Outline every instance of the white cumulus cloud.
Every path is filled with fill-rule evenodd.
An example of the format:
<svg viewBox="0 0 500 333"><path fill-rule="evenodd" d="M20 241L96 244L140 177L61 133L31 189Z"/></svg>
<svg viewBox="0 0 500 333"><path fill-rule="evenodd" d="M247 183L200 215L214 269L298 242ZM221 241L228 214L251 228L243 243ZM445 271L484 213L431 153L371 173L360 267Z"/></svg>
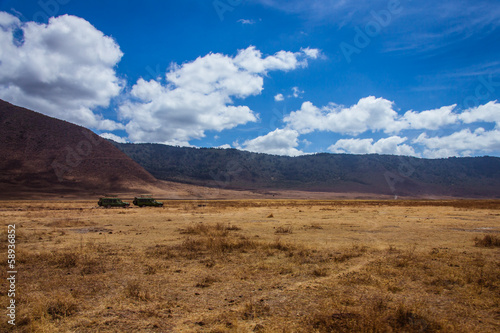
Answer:
<svg viewBox="0 0 500 333"><path fill-rule="evenodd" d="M330 146L328 150L334 153L363 154L385 154L396 155L417 156L415 150L409 145L403 143L407 141L407 137L392 136L387 138L383 138L375 142L373 139L344 139L338 140L335 144Z"/></svg>
<svg viewBox="0 0 500 333"><path fill-rule="evenodd" d="M274 96L274 100L277 102L284 101L285 98L284 98L283 94L280 93Z"/></svg>
<svg viewBox="0 0 500 333"><path fill-rule="evenodd" d="M239 149L255 152L277 155L296 156L303 155L304 153L296 148L299 144L298 139L299 134L296 130L282 129L277 129L263 136L258 137L254 139L245 141L242 145L234 144Z"/></svg>
<svg viewBox="0 0 500 333"><path fill-rule="evenodd" d="M117 43L110 37L106 36L84 19L69 15L50 18L48 24L41 24L34 22L21 23L16 17L0 11L0 98L15 104L36 110L45 114L96 129L112 130L123 128L121 124L105 119L91 110L100 107L108 107L111 99L120 94L124 84L117 76L114 68L123 55Z"/></svg>
<svg viewBox="0 0 500 333"><path fill-rule="evenodd" d="M276 70L286 71L306 66L308 57L304 52L296 52L280 51L273 55L263 57L262 53L252 46L240 51L233 57L217 53L212 53L181 65L173 65L166 75L167 85L155 80L146 81L141 78L133 87L130 94L131 98L119 107L120 118L128 122L125 128L132 142L159 142L177 145L189 145L190 140L203 138L207 130L220 131L258 120L258 116L247 106L235 105L234 98L242 99L254 95L259 95L263 89L264 77L269 71Z"/></svg>
<svg viewBox="0 0 500 333"><path fill-rule="evenodd" d="M316 59L321 55L321 51L318 49L312 49L308 47L306 48L302 48L301 51L305 53L308 57L312 59Z"/></svg>
<svg viewBox="0 0 500 333"><path fill-rule="evenodd" d="M403 121L409 123L405 126L408 128L415 129L419 129L436 130L444 126L450 125L456 123L458 119L458 116L451 112L455 109L456 105L442 107L438 109L425 111L420 112L408 111L404 114Z"/></svg>
<svg viewBox="0 0 500 333"><path fill-rule="evenodd" d="M468 156L473 154L500 151L500 130L487 131L481 127L472 132L470 129L464 129L447 136L439 137L428 137L426 133L423 133L413 140L414 143L425 147L424 153L424 157L431 158L440 158L452 156Z"/></svg>
<svg viewBox="0 0 500 333"><path fill-rule="evenodd" d="M297 98L298 98L305 92L302 90L299 89L301 88L294 86L296 87L292 87L292 95L288 97L294 96L292 97Z"/></svg>
<svg viewBox="0 0 500 333"><path fill-rule="evenodd" d="M465 123L484 122L495 122L497 127L500 128L500 104L495 101L491 101L484 105L474 108L469 109L459 115L460 119Z"/></svg>
<svg viewBox="0 0 500 333"><path fill-rule="evenodd" d="M399 132L404 126L401 122L397 121L398 114L393 109L393 102L380 98L370 96L360 100L357 104L350 107L344 107L332 103L320 109L309 102L303 102L300 110L292 112L284 120L287 124L289 128L297 130L302 134L317 131L326 131L356 135L370 130L373 131L383 130L385 132Z"/></svg>
<svg viewBox="0 0 500 333"><path fill-rule="evenodd" d="M246 49L239 51L236 57L232 58L232 62L241 69L250 73L255 73L264 74L269 71L276 70L289 71L301 67L306 67L308 64L307 58L315 59L310 56L314 49L309 49L306 53L303 49L301 52L280 51L273 55L263 58L262 52L258 50L253 46L251 46Z"/></svg>
<svg viewBox="0 0 500 333"><path fill-rule="evenodd" d="M126 138L123 138L117 135L110 133L103 133L99 135L103 138L112 140L119 143L127 143L127 142Z"/></svg>

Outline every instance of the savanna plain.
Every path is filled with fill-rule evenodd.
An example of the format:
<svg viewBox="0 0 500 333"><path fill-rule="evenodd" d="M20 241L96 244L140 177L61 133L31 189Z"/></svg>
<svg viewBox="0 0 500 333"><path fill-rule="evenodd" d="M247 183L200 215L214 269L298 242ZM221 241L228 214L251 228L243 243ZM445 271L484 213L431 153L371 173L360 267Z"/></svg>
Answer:
<svg viewBox="0 0 500 333"><path fill-rule="evenodd" d="M7 225L16 225L16 327L11 327L6 316L1 319L0 331L33 332L500 332L500 200L413 201L307 200L256 200L164 201L164 207L99 208L96 201L4 201L0 202L2 277L7 275ZM8 282L4 277L0 284L0 299L3 309L8 305Z"/></svg>

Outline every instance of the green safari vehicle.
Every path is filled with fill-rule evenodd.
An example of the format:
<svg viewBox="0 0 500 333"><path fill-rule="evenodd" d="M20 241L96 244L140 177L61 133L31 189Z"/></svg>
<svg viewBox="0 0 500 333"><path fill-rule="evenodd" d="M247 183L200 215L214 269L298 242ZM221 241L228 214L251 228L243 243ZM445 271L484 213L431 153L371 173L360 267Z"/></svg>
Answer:
<svg viewBox="0 0 500 333"><path fill-rule="evenodd" d="M130 203L122 201L121 199L117 198L100 198L97 205L108 208L115 207L121 207L125 208L130 206Z"/></svg>
<svg viewBox="0 0 500 333"><path fill-rule="evenodd" d="M141 207L147 206L156 207L163 207L163 203L155 200L154 198L148 197L135 197L133 203L135 205Z"/></svg>

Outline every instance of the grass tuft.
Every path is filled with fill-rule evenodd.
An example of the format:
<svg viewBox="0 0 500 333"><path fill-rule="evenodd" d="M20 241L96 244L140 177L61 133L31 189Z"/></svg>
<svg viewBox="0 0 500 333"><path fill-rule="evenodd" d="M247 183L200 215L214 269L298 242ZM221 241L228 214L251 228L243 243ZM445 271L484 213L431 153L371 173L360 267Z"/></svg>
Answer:
<svg viewBox="0 0 500 333"><path fill-rule="evenodd" d="M275 233L278 234L292 234L293 232L293 228L290 226L285 227L279 226L281 227L276 228Z"/></svg>
<svg viewBox="0 0 500 333"><path fill-rule="evenodd" d="M482 238L475 238L475 246L478 247L500 247L500 237L495 236L491 235L484 235L484 237Z"/></svg>

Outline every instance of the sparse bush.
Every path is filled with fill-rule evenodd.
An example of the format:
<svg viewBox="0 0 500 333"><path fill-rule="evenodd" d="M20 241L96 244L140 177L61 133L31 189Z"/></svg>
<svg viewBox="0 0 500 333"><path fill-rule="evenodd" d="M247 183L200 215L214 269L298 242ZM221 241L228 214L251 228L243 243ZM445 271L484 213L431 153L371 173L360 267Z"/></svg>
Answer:
<svg viewBox="0 0 500 333"><path fill-rule="evenodd" d="M473 240L475 240L475 246L478 247L500 247L500 237L495 236L491 235L484 235L484 237L483 238L479 238L477 237Z"/></svg>
<svg viewBox="0 0 500 333"><path fill-rule="evenodd" d="M105 270L105 265L106 259L105 261L104 256L85 255L82 259L81 262L81 268L80 273L83 275L100 274L105 273L106 269Z"/></svg>
<svg viewBox="0 0 500 333"><path fill-rule="evenodd" d="M328 276L328 269L324 268L317 268L312 271L312 275L318 277L324 277Z"/></svg>
<svg viewBox="0 0 500 333"><path fill-rule="evenodd" d="M78 311L78 307L77 302L74 298L69 295L59 294L49 300L46 305L46 311L49 316L53 319L59 319L70 316L74 314Z"/></svg>
<svg viewBox="0 0 500 333"><path fill-rule="evenodd" d="M353 271L355 272L350 272L342 276L342 280L340 281L344 284L351 285L371 285L376 284L376 282L373 278L371 274L365 272L361 272Z"/></svg>
<svg viewBox="0 0 500 333"><path fill-rule="evenodd" d="M261 301L255 302L246 303L242 312L242 319L247 320L252 320L257 318L261 318L270 314L270 309L269 305L267 305L263 299L259 300Z"/></svg>
<svg viewBox="0 0 500 333"><path fill-rule="evenodd" d="M76 266L78 261L78 254L74 252L63 252L59 253L55 253L53 257L53 263L59 268L65 268L67 269L72 268Z"/></svg>
<svg viewBox="0 0 500 333"><path fill-rule="evenodd" d="M129 281L126 286L125 289L125 294L127 297L134 298L139 298L140 292L141 290L140 285L138 281Z"/></svg>
<svg viewBox="0 0 500 333"><path fill-rule="evenodd" d="M226 225L219 223L212 225L201 223L194 223L184 229L179 229L180 234L199 235L204 235L216 232L221 235L226 235L230 231L238 231L242 229L238 227L230 224Z"/></svg>
<svg viewBox="0 0 500 333"><path fill-rule="evenodd" d="M195 239L189 237L184 240L179 248L179 250L182 254L182 252L187 252L187 256L191 258L196 254L200 253L203 249L203 244L201 240Z"/></svg>
<svg viewBox="0 0 500 333"><path fill-rule="evenodd" d="M196 284L196 287L201 288L205 288L209 287L216 282L220 282L219 281L217 278L210 276L206 276L208 277L203 278L200 282Z"/></svg>
<svg viewBox="0 0 500 333"><path fill-rule="evenodd" d="M403 306L399 306L395 312L389 318L390 325L397 331L412 332L426 332L428 333L435 332L440 329L440 325L431 321L423 316L416 313L412 310L408 309Z"/></svg>
<svg viewBox="0 0 500 333"><path fill-rule="evenodd" d="M276 238L274 242L270 243L267 247L271 249L274 249L285 252L293 251L295 248L291 244L283 243L280 238Z"/></svg>
<svg viewBox="0 0 500 333"><path fill-rule="evenodd" d="M138 280L130 280L132 281L128 281L124 291L126 297L129 298L145 301L150 299L149 292L148 290L143 290L143 288Z"/></svg>
<svg viewBox="0 0 500 333"><path fill-rule="evenodd" d="M367 251L367 247L363 246L353 245L352 247L346 250L342 253L337 254L334 258L333 258L335 262L341 263L349 260L353 258L360 257Z"/></svg>
<svg viewBox="0 0 500 333"><path fill-rule="evenodd" d="M231 231L238 231L242 229L238 227L239 226L233 225L228 224L226 227L226 230Z"/></svg>
<svg viewBox="0 0 500 333"><path fill-rule="evenodd" d="M192 223L194 224L188 226L184 229L180 229L179 232L182 234L196 235L205 234L209 231L209 226L202 223Z"/></svg>
<svg viewBox="0 0 500 333"><path fill-rule="evenodd" d="M330 314L320 313L314 315L308 319L308 323L314 332L358 332L362 331L362 325L360 321L360 315L353 313L336 313Z"/></svg>
<svg viewBox="0 0 500 333"><path fill-rule="evenodd" d="M163 245L155 245L155 246L147 248L145 252L146 256L149 257L161 259L170 259L175 257L176 255L172 247L171 246Z"/></svg>
<svg viewBox="0 0 500 333"><path fill-rule="evenodd" d="M279 226L281 227L276 228L275 233L278 234L292 234L293 232L292 228L291 226L285 227Z"/></svg>
<svg viewBox="0 0 500 333"><path fill-rule="evenodd" d="M144 273L146 275L152 275L156 274L157 271L156 268L150 265L146 265L146 267Z"/></svg>

